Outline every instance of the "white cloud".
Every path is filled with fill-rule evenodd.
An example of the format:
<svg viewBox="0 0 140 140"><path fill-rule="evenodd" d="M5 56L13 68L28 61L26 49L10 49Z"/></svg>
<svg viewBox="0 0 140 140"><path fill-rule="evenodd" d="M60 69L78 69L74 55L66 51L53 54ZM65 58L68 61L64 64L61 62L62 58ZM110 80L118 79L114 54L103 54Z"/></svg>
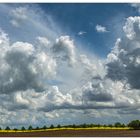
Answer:
<svg viewBox="0 0 140 140"><path fill-rule="evenodd" d="M62 36L56 40L50 49L54 47L59 47L55 50L48 52L41 47L43 46L35 46L32 44L25 42L16 42L11 45L1 47L1 51L4 56L1 60L3 65L3 63L7 65L6 70L0 71L2 72L1 77L2 82L1 85L1 89L2 93L7 95L12 96L11 101L9 100L3 104L4 108L8 109L10 111L14 111L19 113L19 110L23 110L30 111L30 109L42 112L50 112L54 110L59 110L63 109L67 110L72 109L76 110L80 110L104 108L115 108L110 105L104 103L100 104L96 103L92 105L88 104L88 101L85 100L84 97L89 96L82 93L82 92L79 86L75 91L71 88L70 92L66 93L62 93L57 86L46 85L45 80L48 80L52 73L53 77L56 73L56 68L58 64L50 55L56 56L54 54L60 55L60 57L66 56L66 60L61 58L60 61L72 62L70 58L74 58L75 62L73 67L65 66L67 69L71 69L71 74L76 73L78 80L80 80L81 76L85 79L84 83L93 77L98 76L104 76L103 71L102 73L103 68L101 60L94 59L96 63L94 63L85 55L80 55L76 54L75 47L73 41L69 36ZM95 102L99 102L98 96L95 100ZM50 115L46 115L50 118L53 117ZM100 66L100 71L96 68ZM37 118L33 118L34 122ZM104 97L109 96L104 94ZM75 92L79 90L79 93ZM27 116L29 113L27 111ZM25 123L25 120L22 122ZM47 43L44 45L48 45ZM7 48L6 50L3 48ZM9 40L10 39L4 39ZM37 48L40 47L40 49Z"/></svg>
<svg viewBox="0 0 140 140"><path fill-rule="evenodd" d="M5 32L4 33L2 29L0 29L0 43L1 47L5 46L4 47L7 45L9 45L9 40L8 36Z"/></svg>
<svg viewBox="0 0 140 140"><path fill-rule="evenodd" d="M79 37L80 36L86 34L88 32L83 31L79 31L81 32L78 32Z"/></svg>
<svg viewBox="0 0 140 140"><path fill-rule="evenodd" d="M109 77L114 80L123 80L130 85L131 88L138 89L140 88L139 85L139 71L140 67L139 62L139 52L140 52L139 48L140 44L139 40L140 30L140 17L129 17L126 22L123 28L124 29L125 37L122 39L117 40L116 45L112 51L108 56L109 60L113 55L113 59L107 64L108 68L108 77Z"/></svg>
<svg viewBox="0 0 140 140"><path fill-rule="evenodd" d="M140 13L140 4L138 3L133 3L129 5L132 5L130 6L136 8L139 13Z"/></svg>
<svg viewBox="0 0 140 140"><path fill-rule="evenodd" d="M97 32L102 33L108 32L106 28L107 27L105 27L101 25L99 25L97 24L95 28Z"/></svg>
<svg viewBox="0 0 140 140"><path fill-rule="evenodd" d="M11 12L14 17L20 19L27 19L26 12L27 14L27 8L25 7L19 7L17 8L16 8L13 10Z"/></svg>
<svg viewBox="0 0 140 140"><path fill-rule="evenodd" d="M50 112L52 113L45 113L45 117L48 119L54 119L59 117L59 114L55 112Z"/></svg>
<svg viewBox="0 0 140 140"><path fill-rule="evenodd" d="M76 60L75 59L75 46L73 40L69 38L71 37L67 36L60 36L60 37L56 39L56 43L53 45L52 50L54 54L55 52L55 57L56 59L60 59L64 61L67 61L68 63L68 65L72 66L73 64L73 62L74 64Z"/></svg>
<svg viewBox="0 0 140 140"><path fill-rule="evenodd" d="M0 82L0 90L1 94L7 93L7 94L18 91L22 90L26 90L32 88L38 90L43 90L44 87L45 89L44 83L44 79L48 79L56 73L55 69L56 67L56 63L46 52L38 51L32 44L24 42L16 42L11 45L8 46L8 42L5 41L9 41L8 37L7 40L4 35L5 33L2 32L0 38L2 43L0 45L1 46L0 51L2 53L0 61L1 65L0 72L1 81Z"/></svg>
<svg viewBox="0 0 140 140"><path fill-rule="evenodd" d="M127 38L132 40L135 39L139 39L139 35L140 25L140 17L129 17L129 19L128 17L124 27L123 28L124 31L127 37Z"/></svg>
<svg viewBox="0 0 140 140"><path fill-rule="evenodd" d="M19 104L25 106L23 105L28 106L30 105L30 102L27 100L23 98L22 93L17 93L14 97L14 102L15 100L16 104Z"/></svg>
<svg viewBox="0 0 140 140"><path fill-rule="evenodd" d="M37 37L37 40L44 46L48 46L50 43L51 42L47 39L49 38L43 37L39 37L41 36Z"/></svg>
<svg viewBox="0 0 140 140"><path fill-rule="evenodd" d="M14 9L10 12L11 18L12 16L12 20L10 21L13 26L18 27L23 23L24 23L25 19L26 21L28 17L27 14L28 14L27 11L28 11L26 7L19 7Z"/></svg>
<svg viewBox="0 0 140 140"><path fill-rule="evenodd" d="M57 63L56 58L54 60L53 58L56 54L56 51L48 51L41 45L48 47L48 43L42 44L38 39L40 46L36 45L26 42L17 42L11 43L7 35L1 30L1 39L3 43L0 45L2 46L0 50L3 55L1 55L1 69L0 76L1 74L1 81L0 85L1 89L1 96L6 95L5 102L1 103L3 107L10 111L8 112L15 111L19 116L19 111L26 110L28 115L31 109L35 111L46 112L50 112L54 110L69 109L79 110L78 109L84 110L90 108L90 109L94 108L98 108L98 106L82 104L82 91L78 90L81 92L75 93L70 85L71 91L67 93L63 93L59 90L58 86L52 86L47 84L47 80L52 77L56 75L58 67L56 66L60 63ZM85 77L86 81L91 76L101 75L97 69L98 61L95 60L96 64L92 63L86 55L81 55L77 58L78 54L76 54L75 48L73 40L71 40L69 36L61 36L60 38L56 39L56 41L52 47L50 45L50 50L55 46L59 48L57 54L61 56L66 56L66 60L61 58L60 61L65 61L74 65L72 68L65 64L66 69L71 69L68 73L71 71L72 77L70 78L76 77L72 74L75 72L78 72L78 74L76 73L78 80ZM6 124L11 123L19 124L21 123L10 120ZM27 122L25 116L24 120L20 120L23 124ZM11 96L12 98L6 100L7 96ZM36 118L33 118L33 124L36 120ZM47 118L52 118L49 114ZM89 74L89 77L85 74ZM79 102L76 102L78 98ZM83 66L83 68L80 67Z"/></svg>
<svg viewBox="0 0 140 140"><path fill-rule="evenodd" d="M48 26L46 26L45 21L40 20L43 15L38 14L34 9L26 7L21 7L17 8L11 8L12 12L11 13L10 19L14 26L19 27L18 32L20 34L15 34L16 27L13 31L17 39L13 39L13 36L7 35L4 31L0 30L0 80L0 111L2 115L0 117L1 124L4 126L9 125L13 126L30 125L41 125L53 123L62 123L86 122L98 120L106 120L113 121L109 118L116 116L123 119L125 113L126 114L133 115L132 111L135 107L136 112L139 113L138 109L140 105L139 96L139 64L140 66L139 49L140 44L139 39L140 31L140 21L139 17L129 17L126 22L123 28L125 37L118 39L117 40L114 47L105 60L93 55L92 58L87 54L81 52L75 44L73 39L69 36L61 35L57 34L57 28L52 20L47 21ZM108 32L106 28L100 25L97 25L97 32ZM81 36L84 32L79 33ZM92 114L95 117L92 119Z"/></svg>
<svg viewBox="0 0 140 140"><path fill-rule="evenodd" d="M107 63L107 74L106 78L110 78L111 79L115 82L115 81L123 83L122 93L121 91L118 97L118 90L117 91L115 95L117 98L117 100L114 100L115 104L117 105L119 104L124 106L128 106L128 107L121 110L118 110L118 113L121 114L133 115L134 118L134 114L139 114L139 110L138 109L140 105L140 103L137 99L139 98L139 88L140 90L139 77L140 65L139 61L140 43L139 39L140 31L140 18L138 17L130 17L126 19L126 22L123 28L124 32L124 37L120 39L117 39L115 46L111 52L111 53L108 54ZM118 85L117 88L118 89Z"/></svg>

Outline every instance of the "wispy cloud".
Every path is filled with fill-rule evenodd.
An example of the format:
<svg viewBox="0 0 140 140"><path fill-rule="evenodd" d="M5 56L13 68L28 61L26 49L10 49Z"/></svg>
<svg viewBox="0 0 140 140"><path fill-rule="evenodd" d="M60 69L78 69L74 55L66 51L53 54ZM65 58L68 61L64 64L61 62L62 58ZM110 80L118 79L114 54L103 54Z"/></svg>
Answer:
<svg viewBox="0 0 140 140"><path fill-rule="evenodd" d="M81 36L87 33L88 32L82 31L81 31L77 33L79 34L77 35Z"/></svg>

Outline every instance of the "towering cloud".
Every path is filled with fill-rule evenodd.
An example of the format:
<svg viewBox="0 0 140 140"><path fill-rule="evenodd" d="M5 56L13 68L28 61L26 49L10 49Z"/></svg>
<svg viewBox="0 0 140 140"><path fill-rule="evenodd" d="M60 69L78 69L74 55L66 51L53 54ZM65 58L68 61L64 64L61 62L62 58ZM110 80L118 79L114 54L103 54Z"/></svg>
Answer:
<svg viewBox="0 0 140 140"><path fill-rule="evenodd" d="M140 69L140 59L139 55L140 51L140 43L139 39L140 33L140 17L129 17L126 22L123 28L125 35L122 39L118 39L115 46L110 54L108 54L108 64L107 62L108 72L107 77L111 78L113 80L121 80L126 82L126 84L129 84L130 88L135 89L140 89L140 79L139 75Z"/></svg>

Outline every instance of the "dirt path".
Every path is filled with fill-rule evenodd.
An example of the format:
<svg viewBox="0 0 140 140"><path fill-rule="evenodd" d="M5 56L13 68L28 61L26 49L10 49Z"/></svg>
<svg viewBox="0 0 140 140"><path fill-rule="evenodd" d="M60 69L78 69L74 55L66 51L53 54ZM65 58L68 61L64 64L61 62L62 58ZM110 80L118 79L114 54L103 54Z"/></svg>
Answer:
<svg viewBox="0 0 140 140"><path fill-rule="evenodd" d="M11 132L5 133L7 132L2 132L0 133L0 137L140 137L140 130L52 130L52 131L36 132Z"/></svg>

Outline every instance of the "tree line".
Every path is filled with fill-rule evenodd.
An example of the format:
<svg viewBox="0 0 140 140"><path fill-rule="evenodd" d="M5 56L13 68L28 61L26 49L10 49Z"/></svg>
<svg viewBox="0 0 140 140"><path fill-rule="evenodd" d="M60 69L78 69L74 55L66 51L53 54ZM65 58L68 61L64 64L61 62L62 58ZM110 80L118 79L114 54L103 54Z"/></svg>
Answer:
<svg viewBox="0 0 140 140"><path fill-rule="evenodd" d="M103 124L105 125L101 124L86 124L86 123L78 125L75 124L71 125L65 125L61 126L59 123L57 126L54 126L53 124L48 127L45 125L42 127L38 127L38 126L35 128L34 129L31 125L27 128L26 129L23 125L21 128L22 129L13 128L15 129L10 129L10 127L8 126L4 129L7 130L42 130L46 129L61 128L84 128L99 127L108 127L112 128L110 127L122 128L129 127L133 129L139 129L140 131L140 120L134 120L130 122L131 123L126 124L118 122L117 122L114 124L107 124L109 125ZM0 129L1 131L1 127Z"/></svg>

